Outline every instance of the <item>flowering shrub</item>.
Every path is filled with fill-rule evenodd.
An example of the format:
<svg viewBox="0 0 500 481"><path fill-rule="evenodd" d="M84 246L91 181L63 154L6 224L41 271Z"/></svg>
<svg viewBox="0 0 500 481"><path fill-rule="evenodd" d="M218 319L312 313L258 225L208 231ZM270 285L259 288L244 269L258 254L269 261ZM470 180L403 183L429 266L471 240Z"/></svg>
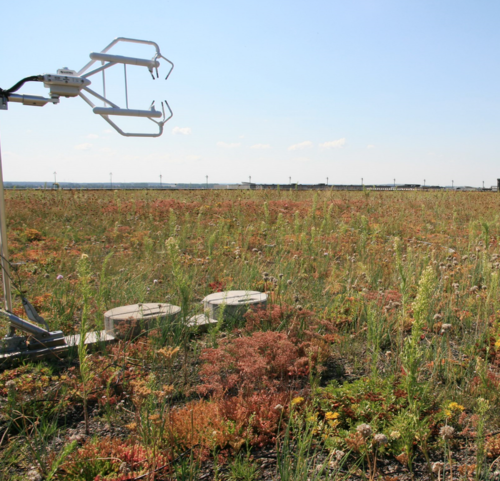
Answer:
<svg viewBox="0 0 500 481"><path fill-rule="evenodd" d="M66 390L64 384L69 379L67 375L55 375L50 368L42 366L36 366L29 364L4 372L0 374L0 402L2 406L0 410L0 421L5 421L13 418L17 419L20 411L26 416L37 416L40 408L40 402L43 401L53 403L53 407L62 410L69 404L66 395ZM9 426L11 427L18 426L18 420Z"/></svg>
<svg viewBox="0 0 500 481"><path fill-rule="evenodd" d="M172 410L169 414L164 431L166 438L167 444L178 447L182 451L196 446L206 455L215 449L237 451L246 443L255 446L262 446L274 442L280 424L280 420L286 410L289 400L289 395L285 392L273 392L259 391L247 396L242 395L224 398L215 398L211 400L201 400L191 402L181 408Z"/></svg>
<svg viewBox="0 0 500 481"><path fill-rule="evenodd" d="M273 304L265 309L251 309L245 315L246 323L243 331L247 333L258 331L276 330L277 331L287 330L287 332L295 337L300 330L303 330L305 325L311 323L315 318L313 311L303 310L299 310L287 305L281 305Z"/></svg>
<svg viewBox="0 0 500 481"><path fill-rule="evenodd" d="M41 241L43 238L42 234L37 230L35 229L26 229L24 233L25 239L29 242Z"/></svg>
<svg viewBox="0 0 500 481"><path fill-rule="evenodd" d="M69 479L77 481L119 481L133 479L155 468L166 464L170 457L164 453L156 453L153 460L152 452L131 440L123 441L115 438L108 437L97 440L89 441L69 456L62 469Z"/></svg>
<svg viewBox="0 0 500 481"><path fill-rule="evenodd" d="M267 331L263 332L257 331L248 336L220 341L219 348L203 350L200 357L203 362L200 372L201 384L197 389L202 395L210 395L210 401L201 401L190 404L179 410L173 410L169 417L169 432L177 444L185 444L185 439L192 439L191 444L200 444L204 449L214 448L238 450L244 442L260 446L274 442L281 419L294 392L301 388L306 388L305 382L313 364L307 350L311 343L293 343L284 332Z"/></svg>
<svg viewBox="0 0 500 481"><path fill-rule="evenodd" d="M223 292L225 289L225 282L223 281L216 280L208 284L211 293L212 292Z"/></svg>
<svg viewBox="0 0 500 481"><path fill-rule="evenodd" d="M286 334L272 331L256 332L246 337L221 341L219 349L204 349L200 357L204 363L200 371L202 383L198 390L202 395L213 394L219 396L229 394L248 396L258 389L277 391L289 390L298 387L300 379L306 377L309 373L309 361L304 348L291 342Z"/></svg>
<svg viewBox="0 0 500 481"><path fill-rule="evenodd" d="M486 445L486 451L488 458L498 458L499 455L500 457L500 435L496 434L487 438Z"/></svg>

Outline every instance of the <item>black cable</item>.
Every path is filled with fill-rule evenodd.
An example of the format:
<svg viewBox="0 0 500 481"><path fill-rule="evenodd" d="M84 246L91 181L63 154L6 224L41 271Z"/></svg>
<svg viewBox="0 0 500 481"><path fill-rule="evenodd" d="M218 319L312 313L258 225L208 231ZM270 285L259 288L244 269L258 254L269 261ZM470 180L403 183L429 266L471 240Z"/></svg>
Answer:
<svg viewBox="0 0 500 481"><path fill-rule="evenodd" d="M30 82L36 82L43 81L43 76L41 75L37 75L33 76L30 76L23 79L18 82L13 86L5 91L6 92L10 94L11 93L18 91L25 83Z"/></svg>
<svg viewBox="0 0 500 481"><path fill-rule="evenodd" d="M17 91L27 82L36 82L43 81L43 76L41 75L37 75L33 76L30 76L23 79L18 82L10 88L8 89L4 89L0 88L0 97L8 98L9 94L13 93Z"/></svg>

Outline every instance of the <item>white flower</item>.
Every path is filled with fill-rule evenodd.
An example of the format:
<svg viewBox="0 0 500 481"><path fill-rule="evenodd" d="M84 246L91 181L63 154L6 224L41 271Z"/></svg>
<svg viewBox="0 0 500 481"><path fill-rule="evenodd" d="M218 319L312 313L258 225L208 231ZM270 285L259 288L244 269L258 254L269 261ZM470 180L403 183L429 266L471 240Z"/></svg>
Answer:
<svg viewBox="0 0 500 481"><path fill-rule="evenodd" d="M452 426L444 425L440 430L440 435L443 439L447 440L453 438L454 433L455 431L453 427Z"/></svg>
<svg viewBox="0 0 500 481"><path fill-rule="evenodd" d="M388 439L386 435L382 434L376 434L373 439L374 443L377 445L384 445L388 443Z"/></svg>
<svg viewBox="0 0 500 481"><path fill-rule="evenodd" d="M370 425L368 424L362 424L358 426L356 430L359 433L365 438L369 437L372 433L372 429Z"/></svg>

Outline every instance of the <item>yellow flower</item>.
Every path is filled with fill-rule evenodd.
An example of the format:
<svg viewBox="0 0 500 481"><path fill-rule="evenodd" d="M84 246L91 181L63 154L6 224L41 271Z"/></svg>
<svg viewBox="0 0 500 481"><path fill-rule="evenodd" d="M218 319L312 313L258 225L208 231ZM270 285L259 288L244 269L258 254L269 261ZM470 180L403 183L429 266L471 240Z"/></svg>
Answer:
<svg viewBox="0 0 500 481"><path fill-rule="evenodd" d="M179 347L172 348L168 347L164 347L166 348L159 349L157 352L162 355L165 359L169 360L173 358L178 352L179 351Z"/></svg>
<svg viewBox="0 0 500 481"><path fill-rule="evenodd" d="M335 421L329 420L328 421L328 425L333 428L337 427L340 423L338 420L333 420Z"/></svg>
<svg viewBox="0 0 500 481"><path fill-rule="evenodd" d="M328 412L325 415L325 419L328 420L334 420L338 418L340 416L339 413L335 412L336 413Z"/></svg>
<svg viewBox="0 0 500 481"><path fill-rule="evenodd" d="M495 342L495 346L497 349L500 348L500 339L499 339Z"/></svg>
<svg viewBox="0 0 500 481"><path fill-rule="evenodd" d="M300 397L297 397L293 399L292 399L291 403L292 405L296 405L301 404L304 400L304 398L299 396Z"/></svg>
<svg viewBox="0 0 500 481"><path fill-rule="evenodd" d="M447 409L444 412L446 417L450 417L452 415L452 411L451 411Z"/></svg>
<svg viewBox="0 0 500 481"><path fill-rule="evenodd" d="M448 407L450 410L455 411L462 411L465 409L464 406L460 405L459 404L455 402L451 402Z"/></svg>

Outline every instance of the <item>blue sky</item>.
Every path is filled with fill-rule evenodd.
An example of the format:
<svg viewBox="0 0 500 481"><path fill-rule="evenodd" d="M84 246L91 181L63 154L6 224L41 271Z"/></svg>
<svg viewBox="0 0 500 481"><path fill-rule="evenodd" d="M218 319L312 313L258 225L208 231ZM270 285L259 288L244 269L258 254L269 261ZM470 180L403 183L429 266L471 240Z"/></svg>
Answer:
<svg viewBox="0 0 500 481"><path fill-rule="evenodd" d="M160 139L125 138L116 133L80 99L62 99L60 105L37 108L10 103L8 112L0 111L0 133L5 181L52 181L56 170L58 181L108 181L111 171L115 182L147 181L180 182L209 182L234 183L249 180L266 183L302 182L357 183L419 183L446 185L492 185L500 175L500 111L498 46L500 42L500 1L421 0L241 1L103 1L71 2L27 0L3 23L0 32L0 86L6 89L25 76L53 72L64 66L78 70L87 62L90 51L99 51L118 36L155 40L165 56L176 64L169 81L152 81L145 69L129 69L129 92L134 108L147 108L153 99L167 98L174 113ZM122 98L120 71L109 82L107 92ZM126 47L115 53L152 58L153 51ZM27 84L19 93L45 94L47 90L36 84Z"/></svg>

